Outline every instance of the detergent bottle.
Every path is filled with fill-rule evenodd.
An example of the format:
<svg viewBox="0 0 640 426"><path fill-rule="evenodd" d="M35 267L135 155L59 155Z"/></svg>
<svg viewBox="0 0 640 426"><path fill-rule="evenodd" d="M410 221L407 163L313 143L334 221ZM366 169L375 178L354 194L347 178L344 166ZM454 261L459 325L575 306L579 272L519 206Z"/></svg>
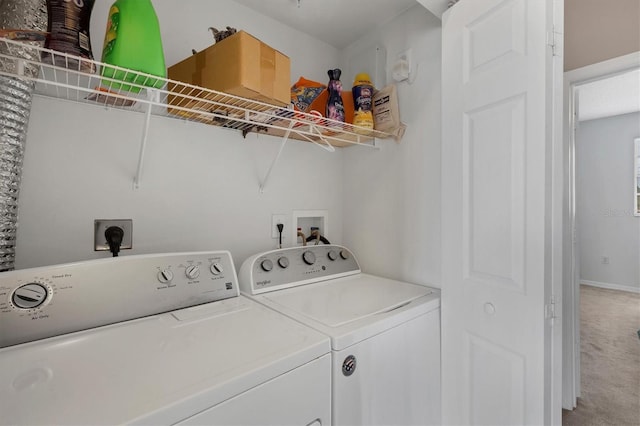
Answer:
<svg viewBox="0 0 640 426"><path fill-rule="evenodd" d="M117 0L111 7L109 12L102 55L102 61L107 64L113 65L161 77L166 77L166 69L159 24L157 16L150 0ZM123 81L151 87L162 87L164 81L142 76L105 66L101 71L101 75ZM108 80L103 80L103 84L108 88L115 88L138 93L141 88L131 85L115 83Z"/></svg>
<svg viewBox="0 0 640 426"><path fill-rule="evenodd" d="M341 122L345 122L345 114L343 101L341 96L342 90L342 86L340 81L341 71L340 69L334 69L332 70L328 70L328 74L330 79L328 86L328 98L326 106L326 117L329 119ZM334 123L330 123L330 125L337 125Z"/></svg>
<svg viewBox="0 0 640 426"><path fill-rule="evenodd" d="M89 28L91 14L94 4L94 0L85 0L78 2L72 2L61 0L47 0L48 28L49 36L46 41L45 48L69 54L74 56L65 56L43 52L42 61L46 63L51 63L58 66L70 68L84 72L95 73L96 69L93 59L90 39Z"/></svg>
<svg viewBox="0 0 640 426"><path fill-rule="evenodd" d="M373 85L368 74L364 73L358 73L355 77L352 90L354 105L354 118L353 125L371 130L374 128L373 114L372 111Z"/></svg>

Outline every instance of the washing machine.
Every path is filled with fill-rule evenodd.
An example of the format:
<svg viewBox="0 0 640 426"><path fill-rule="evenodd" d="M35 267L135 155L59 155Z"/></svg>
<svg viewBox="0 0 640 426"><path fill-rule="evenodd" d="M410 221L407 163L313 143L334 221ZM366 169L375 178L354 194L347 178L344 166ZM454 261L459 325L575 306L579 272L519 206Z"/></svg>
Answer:
<svg viewBox="0 0 640 426"><path fill-rule="evenodd" d="M256 301L330 337L332 350L332 421L334 426L373 425L413 425L440 424L440 294L438 289L384 278L363 273L353 253L345 247L336 245L315 245L274 250L250 256L241 266L239 276L241 292Z"/></svg>
<svg viewBox="0 0 640 426"><path fill-rule="evenodd" d="M53 424L167 424L248 425L330 425L330 342L328 337L240 295L232 257L228 251L201 252L128 256L0 273L0 424L22 425Z"/></svg>

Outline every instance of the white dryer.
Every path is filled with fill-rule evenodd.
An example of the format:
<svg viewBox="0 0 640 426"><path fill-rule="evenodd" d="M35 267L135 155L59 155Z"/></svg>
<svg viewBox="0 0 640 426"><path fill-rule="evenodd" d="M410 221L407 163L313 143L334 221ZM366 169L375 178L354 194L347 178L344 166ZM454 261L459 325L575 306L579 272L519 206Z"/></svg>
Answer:
<svg viewBox="0 0 640 426"><path fill-rule="evenodd" d="M131 256L0 273L0 424L155 424L262 425L330 425L330 343L327 337L240 295L231 255L225 251Z"/></svg>
<svg viewBox="0 0 640 426"><path fill-rule="evenodd" d="M440 294L438 289L378 277L361 272L358 262L350 251L344 247L333 245L318 245L275 250L255 255L246 260L240 268L239 277L241 291L261 303L329 336L332 344L332 421L334 426L373 425L413 425L440 424Z"/></svg>

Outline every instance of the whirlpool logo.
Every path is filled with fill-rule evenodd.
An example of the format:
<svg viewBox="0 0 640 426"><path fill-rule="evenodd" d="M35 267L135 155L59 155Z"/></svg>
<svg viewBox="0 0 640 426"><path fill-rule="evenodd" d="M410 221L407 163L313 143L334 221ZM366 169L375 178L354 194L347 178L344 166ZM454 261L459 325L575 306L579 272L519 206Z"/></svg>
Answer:
<svg viewBox="0 0 640 426"><path fill-rule="evenodd" d="M258 287L265 286L271 283L271 280L264 280L262 281L255 282Z"/></svg>

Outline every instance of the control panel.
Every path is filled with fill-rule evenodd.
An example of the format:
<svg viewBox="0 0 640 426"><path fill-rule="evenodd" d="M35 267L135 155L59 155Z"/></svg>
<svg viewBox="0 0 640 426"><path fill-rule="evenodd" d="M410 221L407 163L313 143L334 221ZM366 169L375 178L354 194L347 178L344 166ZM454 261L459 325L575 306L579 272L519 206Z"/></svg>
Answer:
<svg viewBox="0 0 640 426"><path fill-rule="evenodd" d="M3 347L151 315L238 296L239 290L236 274L231 255L228 251L200 252L127 256L6 272L0 274L0 347Z"/></svg>
<svg viewBox="0 0 640 426"><path fill-rule="evenodd" d="M349 249L336 245L315 245L274 250L252 256L243 263L240 269L239 276L240 290L253 295L329 279L356 274L361 272L357 261Z"/></svg>

